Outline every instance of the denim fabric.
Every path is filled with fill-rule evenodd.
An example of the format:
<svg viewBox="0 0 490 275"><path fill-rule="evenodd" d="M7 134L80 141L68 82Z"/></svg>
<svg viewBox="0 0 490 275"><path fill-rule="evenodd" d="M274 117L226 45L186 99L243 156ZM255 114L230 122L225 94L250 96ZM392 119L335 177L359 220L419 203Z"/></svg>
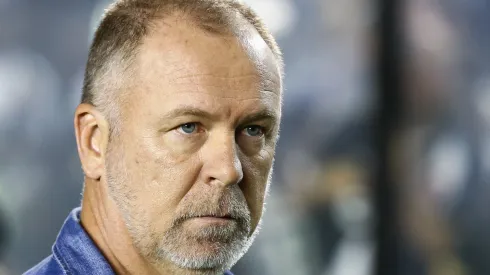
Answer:
<svg viewBox="0 0 490 275"><path fill-rule="evenodd" d="M24 275L89 275L111 275L115 274L111 267L99 250L80 224L80 208L75 208L70 214L66 220L52 248L52 255L51 255L29 270L24 273ZM228 270L224 275L233 275Z"/></svg>

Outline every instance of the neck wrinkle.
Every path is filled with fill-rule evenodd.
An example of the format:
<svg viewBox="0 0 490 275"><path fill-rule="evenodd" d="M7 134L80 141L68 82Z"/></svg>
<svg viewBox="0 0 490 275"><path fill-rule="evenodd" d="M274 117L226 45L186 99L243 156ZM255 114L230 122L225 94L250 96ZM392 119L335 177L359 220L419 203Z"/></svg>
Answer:
<svg viewBox="0 0 490 275"><path fill-rule="evenodd" d="M111 266L116 274L155 274L164 275L156 272L152 268L137 252L126 229L125 229L123 220L119 213L115 204L109 197L107 192L101 188L103 184L102 182L86 179L82 203L81 220L81 225L92 239Z"/></svg>

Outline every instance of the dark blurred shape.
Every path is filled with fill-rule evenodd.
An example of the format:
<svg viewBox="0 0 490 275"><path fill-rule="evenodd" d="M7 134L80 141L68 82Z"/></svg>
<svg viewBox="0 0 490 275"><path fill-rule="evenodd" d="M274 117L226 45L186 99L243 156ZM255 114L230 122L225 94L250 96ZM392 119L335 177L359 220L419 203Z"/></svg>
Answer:
<svg viewBox="0 0 490 275"><path fill-rule="evenodd" d="M378 43L377 54L377 66L375 70L378 93L378 112L375 116L375 149L378 154L376 173L374 177L374 204L377 222L375 229L375 236L377 240L376 256L374 264L375 274L380 275L393 275L400 274L397 265L398 259L397 252L399 251L397 243L398 239L397 198L395 166L393 160L393 145L401 116L401 50L401 28L401 9L403 0L379 0L378 4L377 39Z"/></svg>
<svg viewBox="0 0 490 275"><path fill-rule="evenodd" d="M5 254L8 244L8 239L9 241L8 234L8 225L6 217L3 211L0 208L0 263L1 263Z"/></svg>

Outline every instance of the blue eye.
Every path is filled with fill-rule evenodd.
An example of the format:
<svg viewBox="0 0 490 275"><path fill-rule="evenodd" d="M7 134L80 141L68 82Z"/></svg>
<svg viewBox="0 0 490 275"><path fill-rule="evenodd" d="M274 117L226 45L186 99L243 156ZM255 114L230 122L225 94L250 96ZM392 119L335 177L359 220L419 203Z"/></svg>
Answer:
<svg viewBox="0 0 490 275"><path fill-rule="evenodd" d="M196 123L188 123L184 124L178 127L183 131L183 132L187 134L191 134L191 133L195 132L195 131L197 127Z"/></svg>
<svg viewBox="0 0 490 275"><path fill-rule="evenodd" d="M245 128L246 134L249 136L255 137L259 137L263 135L263 128L259 126L255 125L251 126L249 126Z"/></svg>

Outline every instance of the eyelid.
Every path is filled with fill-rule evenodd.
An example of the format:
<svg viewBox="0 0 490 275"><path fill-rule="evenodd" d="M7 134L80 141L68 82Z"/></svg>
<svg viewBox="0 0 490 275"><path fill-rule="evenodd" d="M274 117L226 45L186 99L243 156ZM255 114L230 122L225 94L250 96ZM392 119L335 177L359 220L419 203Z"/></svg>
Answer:
<svg viewBox="0 0 490 275"><path fill-rule="evenodd" d="M183 135L188 136L194 134L196 134L204 132L202 129L203 128L201 123L197 122L184 122L186 123L182 123L170 130L172 131L176 131ZM186 133L181 130L181 128L183 125L187 125L188 124L195 124L196 126L196 131L192 133Z"/></svg>
<svg viewBox="0 0 490 275"><path fill-rule="evenodd" d="M267 135L269 131L270 130L266 127L262 125L256 124L251 124L243 127L242 128L240 132L246 131L247 128L252 127L257 127L261 129L262 134L258 136L255 136L245 135L253 138L261 138Z"/></svg>

